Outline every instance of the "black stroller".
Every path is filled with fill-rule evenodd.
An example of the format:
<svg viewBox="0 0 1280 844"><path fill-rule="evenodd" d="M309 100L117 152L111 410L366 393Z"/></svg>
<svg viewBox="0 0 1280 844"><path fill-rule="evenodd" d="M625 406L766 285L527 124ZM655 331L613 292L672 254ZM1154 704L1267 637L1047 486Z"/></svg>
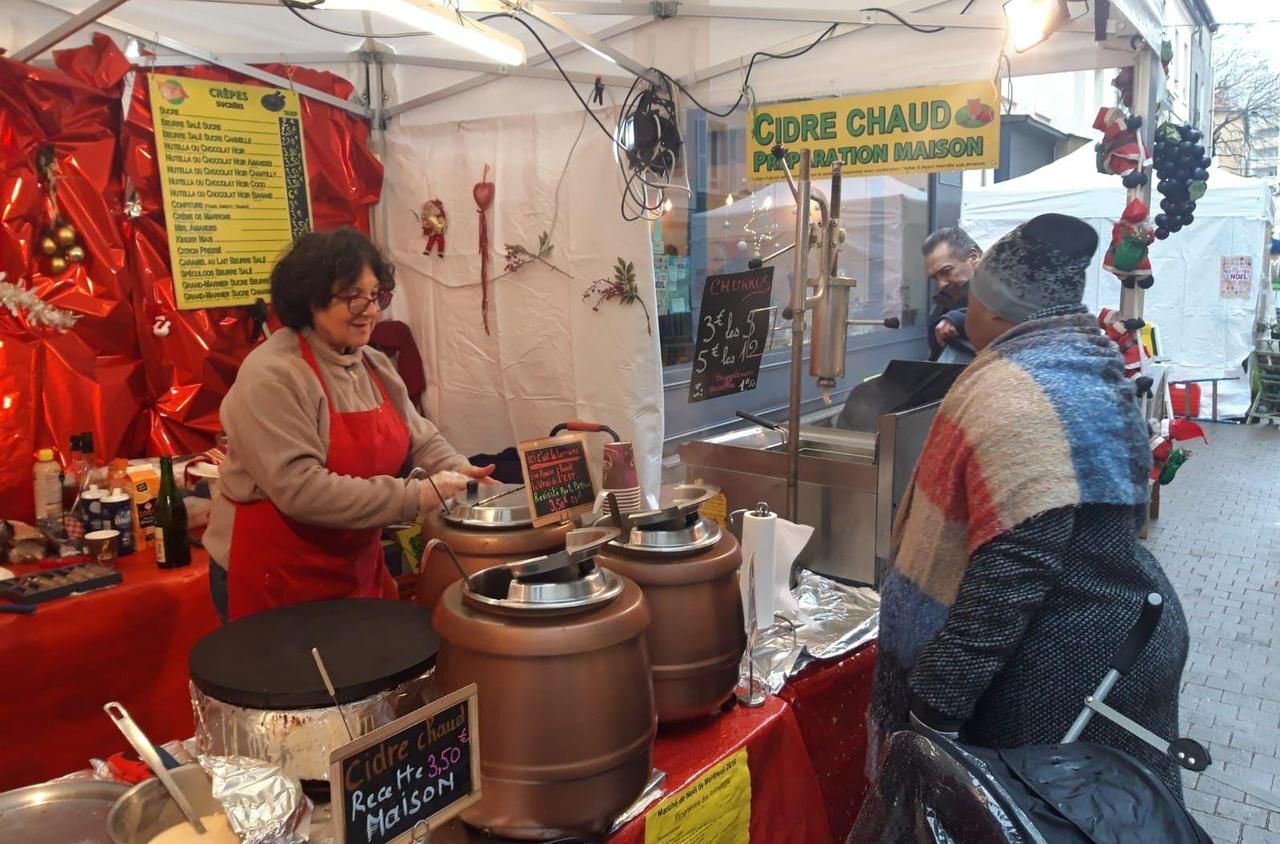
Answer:
<svg viewBox="0 0 1280 844"><path fill-rule="evenodd" d="M994 749L966 746L924 728L895 732L886 743L879 777L869 790L847 844L1146 844L1213 844L1211 840L1159 778L1128 754L1106 747L1077 741L1094 714L1099 714L1176 761L1184 769L1200 772L1280 808L1280 797L1214 767L1206 749L1188 737L1168 742L1106 705L1105 699L1120 678L1133 667L1156 627L1164 605L1160 595L1153 593L1148 597L1138 620L1112 661L1111 667L1060 744Z"/></svg>

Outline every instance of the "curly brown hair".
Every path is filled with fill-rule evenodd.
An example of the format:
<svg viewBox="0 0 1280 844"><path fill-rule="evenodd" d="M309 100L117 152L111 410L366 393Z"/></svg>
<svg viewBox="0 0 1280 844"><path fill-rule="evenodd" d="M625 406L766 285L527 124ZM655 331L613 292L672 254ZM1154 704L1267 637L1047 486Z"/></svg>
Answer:
<svg viewBox="0 0 1280 844"><path fill-rule="evenodd" d="M323 309L337 296L354 287L367 266L378 280L379 288L390 291L395 289L395 269L378 247L357 229L349 226L326 232L311 232L297 239L287 253L278 260L271 274L271 302L282 323L296 331L313 325L313 310Z"/></svg>

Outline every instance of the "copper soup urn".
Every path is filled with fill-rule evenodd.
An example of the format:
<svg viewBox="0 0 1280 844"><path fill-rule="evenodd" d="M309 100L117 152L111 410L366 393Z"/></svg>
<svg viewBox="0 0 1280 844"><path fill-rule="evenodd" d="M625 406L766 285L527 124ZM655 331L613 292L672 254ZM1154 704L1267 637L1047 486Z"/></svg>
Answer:
<svg viewBox="0 0 1280 844"><path fill-rule="evenodd" d="M449 500L448 513L434 510L422 518L423 540L441 539L453 550L463 568L470 574L501 564L553 552L564 548L565 536L574 526L568 523L533 528L523 486L516 485L481 486L471 484L465 494ZM421 566L416 592L416 603L431 611L447 587L461 577L454 567L437 558L434 564Z"/></svg>
<svg viewBox="0 0 1280 844"><path fill-rule="evenodd" d="M442 695L474 681L478 685L482 799L462 814L465 823L500 837L534 841L573 837L597 838L643 792L651 772L651 754L657 723L645 635L651 615L638 585L595 564L594 556L604 543L617 536L616 529L589 528L569 533L566 551L488 568L448 586L433 612L433 626L442 640L435 673L436 693Z"/></svg>
<svg viewBox="0 0 1280 844"><path fill-rule="evenodd" d="M734 694L746 641L738 575L743 556L736 538L699 514L699 507L719 492L717 487L697 484L663 486L657 511L621 515L621 534L598 552L596 559L600 565L638 583L654 616L647 635L659 721L666 723L695 719L718 711Z"/></svg>

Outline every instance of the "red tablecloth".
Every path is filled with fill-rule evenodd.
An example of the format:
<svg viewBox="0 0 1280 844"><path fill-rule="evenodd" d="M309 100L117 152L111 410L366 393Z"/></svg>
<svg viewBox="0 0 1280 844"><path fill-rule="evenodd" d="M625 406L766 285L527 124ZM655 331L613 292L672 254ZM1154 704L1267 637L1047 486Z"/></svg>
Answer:
<svg viewBox="0 0 1280 844"><path fill-rule="evenodd" d="M834 662L810 666L784 686L780 696L791 706L820 785L833 840L839 843L845 840L855 821L868 785L864 770L867 748L866 715L870 700L877 647L874 643Z"/></svg>
<svg viewBox="0 0 1280 844"><path fill-rule="evenodd" d="M90 757L100 758L125 748L125 742L101 708L108 701L120 701L152 739L158 742L187 738L194 734L186 665L191 646L218 625L208 591L207 557L201 549L193 549L193 564L180 570L158 570L153 554L142 552L120 559L124 583L102 591L43 603L33 616L0 614L0 670L5 678L0 696L0 791L46 780L85 768ZM36 566L11 566L18 574L34 570Z"/></svg>
<svg viewBox="0 0 1280 844"><path fill-rule="evenodd" d="M746 747L751 781L750 841L765 844L830 844L830 833L818 783L804 747L803 739L789 705L779 698L770 697L760 709L735 708L722 716L681 728L662 730L654 746L654 766L667 774L663 797L649 808L653 810L716 765ZM432 837L433 844L477 844L491 840L454 822ZM606 840L603 844L645 844L645 817L640 817Z"/></svg>

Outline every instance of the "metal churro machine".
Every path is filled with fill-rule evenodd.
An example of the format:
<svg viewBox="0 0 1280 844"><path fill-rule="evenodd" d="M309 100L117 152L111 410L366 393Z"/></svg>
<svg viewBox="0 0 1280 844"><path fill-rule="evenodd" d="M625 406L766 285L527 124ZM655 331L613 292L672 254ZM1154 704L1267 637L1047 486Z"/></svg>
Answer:
<svg viewBox="0 0 1280 844"><path fill-rule="evenodd" d="M791 380L787 423L777 425L744 412L738 414L760 426L684 444L679 450L688 480L718 484L726 495L729 510L754 506L757 501L770 501L794 521L815 526L815 533L796 565L844 581L878 586L889 558L893 517L942 397L964 367L920 361L892 361L883 374L853 388L840 415L821 425L801 425L804 341L807 322L812 322L809 373L823 390L831 390L844 375L848 326L872 324L897 329L899 320L849 320L850 289L858 282L838 274L837 253L845 234L839 220L841 165L833 164L830 198L811 186L811 151L799 152L797 177L792 174L785 149L773 151L780 160L797 207L796 243L752 263L756 266L795 250L795 279L807 279L806 285L794 284L784 317L791 320ZM809 276L811 250L818 267L815 279Z"/></svg>

